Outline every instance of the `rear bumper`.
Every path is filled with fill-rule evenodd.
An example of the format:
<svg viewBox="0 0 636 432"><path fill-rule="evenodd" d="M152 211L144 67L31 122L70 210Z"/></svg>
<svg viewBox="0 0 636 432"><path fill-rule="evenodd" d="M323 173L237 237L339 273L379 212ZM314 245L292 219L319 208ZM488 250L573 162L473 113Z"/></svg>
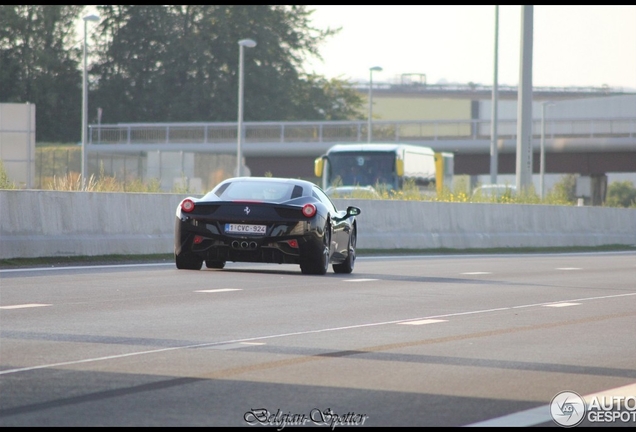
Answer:
<svg viewBox="0 0 636 432"><path fill-rule="evenodd" d="M304 229L300 234L298 227L289 227L289 229L276 229L271 231L276 232L276 236L228 235L220 233L216 227L194 225L188 221L183 221L177 217L175 224L175 254L192 253L206 260L244 262L283 263L300 264L304 257L313 256L321 247L322 240L316 231Z"/></svg>

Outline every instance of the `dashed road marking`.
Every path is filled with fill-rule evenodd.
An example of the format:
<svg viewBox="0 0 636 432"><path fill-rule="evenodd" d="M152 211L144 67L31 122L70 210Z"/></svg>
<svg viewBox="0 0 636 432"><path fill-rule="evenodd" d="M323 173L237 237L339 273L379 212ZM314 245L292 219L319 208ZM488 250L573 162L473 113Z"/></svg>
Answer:
<svg viewBox="0 0 636 432"><path fill-rule="evenodd" d="M580 303L570 303L564 302L562 303L546 304L542 306L549 307L554 307L556 308L573 306L580 305Z"/></svg>
<svg viewBox="0 0 636 432"><path fill-rule="evenodd" d="M567 267L565 268L556 268L556 270L568 271L577 270L582 270L582 268Z"/></svg>
<svg viewBox="0 0 636 432"><path fill-rule="evenodd" d="M1 306L0 305L0 309L16 309L27 308L40 307L51 306L51 304L21 304L21 305Z"/></svg>
<svg viewBox="0 0 636 432"><path fill-rule="evenodd" d="M345 326L315 329L295 332L255 336L243 339L174 346L120 354L98 357L86 358L63 362L37 365L10 369L0 370L0 375L4 375L36 370L56 368L58 367L104 361L108 361L116 359L155 354L160 353L188 349L210 347L238 343L252 342L285 337L324 333L355 329L368 328L389 325L417 320L417 318L413 320L396 320L364 323ZM523 304L525 305L512 306L493 309L466 311L433 316L427 319L435 319L441 317L457 317L490 313L494 311L500 311L521 309L539 306L544 304ZM615 299L627 297L636 296L636 292L630 293L602 296L573 299L571 301L590 301L604 299ZM426 320L423 316L420 320Z"/></svg>
<svg viewBox="0 0 636 432"><path fill-rule="evenodd" d="M212 293L225 292L236 291L240 291L241 289L226 288L224 289L220 289L202 290L197 290L194 292L205 293Z"/></svg>
<svg viewBox="0 0 636 432"><path fill-rule="evenodd" d="M492 272L465 272L460 274L464 275L485 275L492 274Z"/></svg>

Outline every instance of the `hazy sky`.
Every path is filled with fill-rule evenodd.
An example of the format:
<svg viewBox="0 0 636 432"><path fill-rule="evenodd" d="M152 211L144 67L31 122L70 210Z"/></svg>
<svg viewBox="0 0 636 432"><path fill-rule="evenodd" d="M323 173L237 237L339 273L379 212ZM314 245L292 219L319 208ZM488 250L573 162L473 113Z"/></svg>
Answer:
<svg viewBox="0 0 636 432"><path fill-rule="evenodd" d="M318 73L329 78L337 77L368 82L370 67L381 66L384 70L372 73L374 82L399 82L401 73L425 74L428 84L436 84L444 81L466 84L470 82L492 86L494 74L495 6L322 6L308 6L316 11L312 14L314 26L321 29L343 27L339 34L329 39L320 49L323 61L309 60L305 71ZM636 90L636 6L560 6L534 5L533 50L533 85L540 87L600 87L604 84L625 89ZM516 86L519 82L521 35L521 6L499 6L498 84Z"/></svg>

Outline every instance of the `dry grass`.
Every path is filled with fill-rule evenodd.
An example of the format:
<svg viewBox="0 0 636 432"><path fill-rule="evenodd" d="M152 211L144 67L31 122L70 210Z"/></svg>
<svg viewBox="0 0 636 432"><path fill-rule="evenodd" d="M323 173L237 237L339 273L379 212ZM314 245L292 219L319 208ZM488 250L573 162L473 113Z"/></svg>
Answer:
<svg viewBox="0 0 636 432"><path fill-rule="evenodd" d="M474 195L466 194L464 185L459 185L455 190L445 189L439 194L432 190L426 191L422 191L412 182L406 182L402 190L397 191L389 189L382 185L376 185L375 188L380 196L373 196L367 192L361 191L359 192L355 191L351 193L351 198L364 199L404 200L409 201L450 202L470 203L526 204L561 205L573 205L576 204L570 201L559 190L551 191L542 201L532 188L519 194L515 195L508 194L498 197L478 194Z"/></svg>
<svg viewBox="0 0 636 432"><path fill-rule="evenodd" d="M64 191L79 191L102 192L161 192L160 183L156 180L152 180L148 182L142 182L138 180L123 182L114 177L106 176L102 174L98 177L92 175L86 179L85 184L82 186L81 175L77 173L71 173L67 175L59 177L55 176L45 182L43 189L47 190Z"/></svg>

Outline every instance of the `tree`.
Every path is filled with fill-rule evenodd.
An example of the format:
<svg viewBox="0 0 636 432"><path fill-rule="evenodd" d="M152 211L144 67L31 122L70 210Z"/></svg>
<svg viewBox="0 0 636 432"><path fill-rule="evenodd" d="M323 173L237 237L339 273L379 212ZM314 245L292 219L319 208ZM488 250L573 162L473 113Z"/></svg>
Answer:
<svg viewBox="0 0 636 432"><path fill-rule="evenodd" d="M311 26L311 11L307 6L181 5L148 6L142 5L97 5L100 23L91 27L89 46L89 125L96 122L97 107L102 108L104 123L127 122L237 121L239 40L249 37L258 42L256 48L245 49L245 99L244 120L249 121L326 120L363 118L361 95L345 81L306 74L301 67L306 56L318 56L320 43L338 31L333 29L319 30ZM0 5L0 102L30 102L36 105L37 141L62 142L78 142L81 136L82 58L82 40L78 43L76 32L84 6L80 5Z"/></svg>
<svg viewBox="0 0 636 432"><path fill-rule="evenodd" d="M319 56L318 47L325 38L335 34L336 30L318 30L310 26L311 11L305 6L183 5L154 6L108 5L99 7L101 20L98 47L100 55L90 71L97 86L92 100L104 110L104 122L235 121L237 113L239 39L252 38L258 43L255 48L245 49L245 102L244 117L246 121L327 120L359 118L363 99L344 81L308 75L301 70L305 55Z"/></svg>
<svg viewBox="0 0 636 432"><path fill-rule="evenodd" d="M72 48L74 41L76 20L84 6L78 5L0 5L0 102L24 103L29 102L36 105L36 128L39 141L67 141L72 137L78 139L81 132L81 73L78 68L80 51L76 48Z"/></svg>
<svg viewBox="0 0 636 432"><path fill-rule="evenodd" d="M576 202L576 175L572 174L564 174L560 179L554 186L552 190L548 192L548 201L555 202L572 203Z"/></svg>
<svg viewBox="0 0 636 432"><path fill-rule="evenodd" d="M613 182L609 185L607 194L606 205L612 207L636 207L636 189L631 181L625 180L627 181L617 181Z"/></svg>

